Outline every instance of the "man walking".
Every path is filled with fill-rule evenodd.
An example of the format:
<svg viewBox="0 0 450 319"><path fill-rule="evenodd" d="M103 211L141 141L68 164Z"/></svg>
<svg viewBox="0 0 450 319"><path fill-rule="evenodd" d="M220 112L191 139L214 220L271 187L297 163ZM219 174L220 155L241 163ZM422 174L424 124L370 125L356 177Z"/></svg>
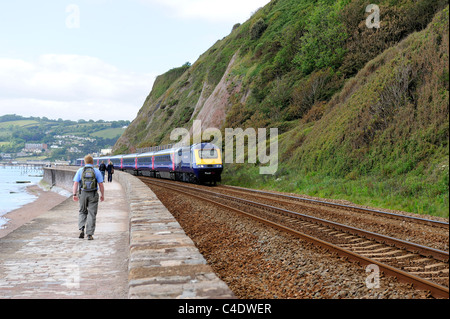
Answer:
<svg viewBox="0 0 450 319"><path fill-rule="evenodd" d="M104 181L105 179L105 177L106 165L103 160L102 162L99 166L99 169L102 175L103 179Z"/></svg>
<svg viewBox="0 0 450 319"><path fill-rule="evenodd" d="M94 168L93 162L93 158L90 154L84 157L85 166L79 169L75 175L73 187L73 201L79 201L79 227L80 233L79 238L84 238L86 229L88 240L93 240L93 235L95 231L97 210L98 209L99 195L97 191L100 189L101 195L99 200L104 201L104 181L101 173L98 169Z"/></svg>
<svg viewBox="0 0 450 319"><path fill-rule="evenodd" d="M108 175L108 182L112 182L112 176L114 173L114 166L112 162L110 160L107 167Z"/></svg>

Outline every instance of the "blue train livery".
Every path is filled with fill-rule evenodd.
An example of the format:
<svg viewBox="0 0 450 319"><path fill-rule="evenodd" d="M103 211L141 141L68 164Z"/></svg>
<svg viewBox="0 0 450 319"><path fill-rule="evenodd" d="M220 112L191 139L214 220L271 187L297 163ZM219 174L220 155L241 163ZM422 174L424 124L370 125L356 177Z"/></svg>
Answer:
<svg viewBox="0 0 450 319"><path fill-rule="evenodd" d="M209 143L201 143L188 146L180 147L145 153L98 157L94 158L94 164L99 165L103 160L107 165L110 160L116 169L128 172L135 175L169 179L193 183L211 183L215 184L221 181L221 176L223 169L222 157L221 150L213 144ZM84 159L81 158L76 160L76 164L80 166L84 165Z"/></svg>

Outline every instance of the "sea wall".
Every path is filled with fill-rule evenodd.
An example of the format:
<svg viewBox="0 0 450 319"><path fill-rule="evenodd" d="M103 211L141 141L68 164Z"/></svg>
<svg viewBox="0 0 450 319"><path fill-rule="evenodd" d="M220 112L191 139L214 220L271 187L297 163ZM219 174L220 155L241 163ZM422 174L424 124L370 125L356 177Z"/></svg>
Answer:
<svg viewBox="0 0 450 319"><path fill-rule="evenodd" d="M236 298L224 281L220 280L198 250L193 242L185 233L177 221L167 209L159 200L152 190L136 177L124 172L116 171L114 175L114 181L120 182L125 194L124 200L129 206L129 224L128 297L134 299L148 299L161 298L168 299L183 298L187 299L226 298ZM44 168L44 182L54 187L60 187L68 190L72 190L72 181L77 168L72 167L68 168Z"/></svg>
<svg viewBox="0 0 450 319"><path fill-rule="evenodd" d="M72 192L73 182L73 178L76 172L77 168L73 167L56 167L54 168L44 168L43 181L49 188L55 187L59 187L71 192Z"/></svg>

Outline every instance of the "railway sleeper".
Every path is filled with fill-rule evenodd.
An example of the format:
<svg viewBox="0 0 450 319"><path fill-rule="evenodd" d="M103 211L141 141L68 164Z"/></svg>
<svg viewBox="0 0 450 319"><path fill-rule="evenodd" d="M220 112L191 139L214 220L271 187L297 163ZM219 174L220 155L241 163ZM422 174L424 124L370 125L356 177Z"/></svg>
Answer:
<svg viewBox="0 0 450 319"><path fill-rule="evenodd" d="M404 253L403 252L402 250L393 250L393 251L381 253L369 253L371 252L364 253L360 253L361 257L362 256L373 258L380 257L385 257L396 254L400 253Z"/></svg>
<svg viewBox="0 0 450 319"><path fill-rule="evenodd" d="M364 242L360 242L352 244L345 244L341 246L343 247L347 247L351 249L351 247L356 247L366 245L374 242L370 241L362 241ZM363 240L362 238L359 239Z"/></svg>
<svg viewBox="0 0 450 319"><path fill-rule="evenodd" d="M437 264L427 265L423 268L427 269L436 268L442 267L446 267L448 268L448 264L442 263L435 263ZM447 270L448 273L448 269Z"/></svg>
<svg viewBox="0 0 450 319"><path fill-rule="evenodd" d="M338 234L341 232L339 231L335 231L330 233L329 234L329 235L333 235Z"/></svg>
<svg viewBox="0 0 450 319"><path fill-rule="evenodd" d="M405 270L412 271L431 271L433 267L434 268L441 268L441 269L434 269L436 270L447 271L448 273L448 265L441 263L437 264L436 264L424 266L408 266L404 267ZM442 269L443 266L444 268Z"/></svg>
<svg viewBox="0 0 450 319"><path fill-rule="evenodd" d="M382 252L387 252L392 250L392 247L381 247L377 249L373 249L374 247L371 248L365 247L362 248L358 248L353 251L370 251L375 253ZM372 246L377 246L375 245L374 245Z"/></svg>
<svg viewBox="0 0 450 319"><path fill-rule="evenodd" d="M448 276L449 270L450 269L442 269L444 270L432 271L425 271L413 272L409 272L412 274L420 277L427 278L427 277L431 279L433 275L434 276L442 276L440 275L447 274Z"/></svg>
<svg viewBox="0 0 450 319"><path fill-rule="evenodd" d="M433 259L427 258L422 258L414 261L417 262L424 262L435 261Z"/></svg>
<svg viewBox="0 0 450 319"><path fill-rule="evenodd" d="M417 257L419 255L412 253L411 254L407 254L400 256L394 257L398 260L408 259L413 257Z"/></svg>
<svg viewBox="0 0 450 319"><path fill-rule="evenodd" d="M346 233L342 233L334 235L336 237L341 237L349 234Z"/></svg>
<svg viewBox="0 0 450 319"><path fill-rule="evenodd" d="M371 245L362 247L355 247L354 251L355 249L355 251L360 250L370 249L378 247L383 247L383 245L381 244L375 244Z"/></svg>
<svg viewBox="0 0 450 319"><path fill-rule="evenodd" d="M350 242L354 242L364 240L363 238L357 237L355 239L348 241ZM357 244L352 244L355 245L360 243L355 243Z"/></svg>

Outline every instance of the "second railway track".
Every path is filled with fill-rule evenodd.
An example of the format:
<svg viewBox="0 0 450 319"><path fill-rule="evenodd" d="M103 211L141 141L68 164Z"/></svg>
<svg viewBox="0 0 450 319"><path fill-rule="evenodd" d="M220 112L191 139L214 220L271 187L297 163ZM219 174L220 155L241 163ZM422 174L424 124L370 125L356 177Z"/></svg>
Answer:
<svg viewBox="0 0 450 319"><path fill-rule="evenodd" d="M448 222L434 220L406 215L396 214L368 209L347 205L339 204L282 194L230 186L221 186L214 188L214 191L262 203L273 206L347 225L357 228L362 228L368 231L394 237L419 244L448 252L449 244Z"/></svg>
<svg viewBox="0 0 450 319"><path fill-rule="evenodd" d="M429 290L433 296L440 298L448 298L448 252L441 250L424 246L350 226L296 212L243 198L229 195L234 192L233 188L227 189L228 195L213 188L202 188L192 185L145 178L141 179L147 184L171 189L174 191L205 200L225 208L236 211L277 228L294 234L334 252L365 265L374 264L378 266L382 272L394 276L403 281L408 282L421 289ZM429 227L446 227L438 223ZM267 197L267 194L255 194L259 196ZM237 192L242 191L236 188Z"/></svg>

